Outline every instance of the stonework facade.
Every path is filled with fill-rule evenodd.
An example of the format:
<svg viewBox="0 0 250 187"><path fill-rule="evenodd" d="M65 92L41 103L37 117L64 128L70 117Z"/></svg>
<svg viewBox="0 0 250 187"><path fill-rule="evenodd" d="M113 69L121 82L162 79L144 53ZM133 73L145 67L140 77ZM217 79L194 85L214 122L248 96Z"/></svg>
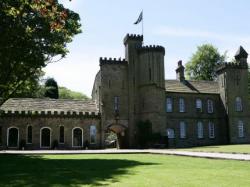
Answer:
<svg viewBox="0 0 250 187"><path fill-rule="evenodd" d="M138 133L137 122L149 120L152 124L152 131L167 139L168 147L185 147L207 145L238 143L250 143L250 119L248 93L247 88L248 76L247 53L241 46L235 55L236 63L225 63L217 68L218 81L191 81L185 79L185 69L180 60L176 68L176 80L165 80L164 63L165 49L161 46L143 46L143 36L137 35L127 35L124 39L125 59L100 58L100 70L96 76L92 92L92 100L86 101L42 99L10 99L1 106L0 127L0 149L19 149L23 143L27 149L51 149L58 144L57 149L81 149L85 147L96 149L105 147L105 134L110 131L117 133L119 148L134 148L138 146L137 137Z"/></svg>

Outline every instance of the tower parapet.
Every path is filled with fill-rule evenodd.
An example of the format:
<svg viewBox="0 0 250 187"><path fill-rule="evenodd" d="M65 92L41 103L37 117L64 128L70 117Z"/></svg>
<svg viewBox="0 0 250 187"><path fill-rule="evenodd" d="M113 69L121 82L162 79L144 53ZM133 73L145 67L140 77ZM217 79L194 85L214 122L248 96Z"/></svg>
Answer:
<svg viewBox="0 0 250 187"><path fill-rule="evenodd" d="M148 45L150 46L145 46L141 47L138 49L139 53L152 52L163 52L161 53L165 54L165 48L163 46L155 45Z"/></svg>
<svg viewBox="0 0 250 187"><path fill-rule="evenodd" d="M123 41L125 45L129 42L127 41L131 41L129 40L133 41L142 42L143 40L143 35L129 34L127 34L124 39Z"/></svg>
<svg viewBox="0 0 250 187"><path fill-rule="evenodd" d="M248 67L248 65L246 64L244 64L236 62L237 63L231 62L226 62L224 63L217 68L216 72L218 73L222 71L227 68L232 69L247 69Z"/></svg>
<svg viewBox="0 0 250 187"><path fill-rule="evenodd" d="M114 58L100 57L99 61L100 65L101 66L107 64L114 64L127 65L128 63L125 59L117 58L119 59Z"/></svg>

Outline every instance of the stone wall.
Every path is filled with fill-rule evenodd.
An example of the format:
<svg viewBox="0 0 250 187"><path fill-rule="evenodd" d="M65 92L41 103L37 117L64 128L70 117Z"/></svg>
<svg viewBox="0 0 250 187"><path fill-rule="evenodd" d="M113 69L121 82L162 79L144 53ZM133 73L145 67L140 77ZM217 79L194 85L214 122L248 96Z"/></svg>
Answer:
<svg viewBox="0 0 250 187"><path fill-rule="evenodd" d="M173 112L166 112L166 129L169 128L173 129L175 133L175 138L172 140L170 140L171 146L176 147L186 147L204 145L223 144L227 143L228 130L227 125L225 112L223 108L223 105L218 94L199 94L177 93L173 93L167 92L166 97L172 98L173 102ZM209 134L208 129L208 123L210 122L214 123L215 127L215 138L209 138L208 135ZM199 139L197 135L197 124L199 121L203 123L203 130L204 138ZM180 121L184 121L186 125L186 138L181 139L180 134ZM207 111L207 100L209 99L213 100L213 106L214 112L210 114ZM185 102L185 112L179 112L179 98L184 98ZM202 99L202 112L197 111L195 103L196 99Z"/></svg>
<svg viewBox="0 0 250 187"><path fill-rule="evenodd" d="M18 116L8 116L0 118L0 125L2 128L2 141L3 143L1 149L8 149L7 144L7 132L9 127L15 127L19 129L19 142L24 139L27 143L27 129L28 125L32 125L32 144L25 144L27 149L41 149L40 144L40 131L42 127L47 127L51 129L51 143L55 140L59 141L59 130L60 126L64 126L64 143L59 145L59 149L76 149L72 147L72 129L76 127L83 129L83 141L84 143L87 139L90 143L90 126L95 125L97 130L96 139L96 144L90 144L90 148L96 149L100 147L100 137L101 135L100 120L96 118L71 117L48 117L44 116L36 117L32 117L24 116L26 117ZM81 147L77 149L82 149Z"/></svg>

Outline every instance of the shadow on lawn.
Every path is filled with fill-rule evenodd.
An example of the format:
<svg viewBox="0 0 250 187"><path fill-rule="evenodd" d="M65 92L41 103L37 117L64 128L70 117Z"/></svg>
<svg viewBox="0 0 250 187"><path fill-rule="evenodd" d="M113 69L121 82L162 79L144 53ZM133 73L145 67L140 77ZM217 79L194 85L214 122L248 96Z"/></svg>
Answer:
<svg viewBox="0 0 250 187"><path fill-rule="evenodd" d="M31 187L44 186L48 187L57 186L72 186L76 187L82 185L103 185L109 182L118 182L115 176L124 175L134 174L129 172L130 168L142 165L153 165L156 163L146 163L135 161L130 160L112 159L83 159L61 159L47 159L40 156L7 155L0 155L0 186L2 187L6 186L27 187Z"/></svg>

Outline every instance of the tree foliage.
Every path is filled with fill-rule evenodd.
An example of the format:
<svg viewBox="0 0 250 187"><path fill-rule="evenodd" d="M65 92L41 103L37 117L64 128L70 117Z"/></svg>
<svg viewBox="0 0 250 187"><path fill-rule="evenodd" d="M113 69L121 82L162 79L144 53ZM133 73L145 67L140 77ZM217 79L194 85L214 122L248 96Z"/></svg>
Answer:
<svg viewBox="0 0 250 187"><path fill-rule="evenodd" d="M43 97L44 93L43 88L44 87L40 84L41 78L44 74L44 72L40 70L33 74L26 80L24 82L15 93L13 93L12 97L19 98L36 98Z"/></svg>
<svg viewBox="0 0 250 187"><path fill-rule="evenodd" d="M75 99L84 100L89 98L84 94L79 92L73 91L65 87L59 87L59 98L62 99Z"/></svg>
<svg viewBox="0 0 250 187"><path fill-rule="evenodd" d="M13 95L33 76L41 71L41 68L45 67L48 63L53 62L55 58L64 58L68 51L66 47L67 43L72 41L73 36L81 32L79 23L80 19L78 14L66 8L56 0L5 0L0 2L0 81L0 96L5 100Z"/></svg>
<svg viewBox="0 0 250 187"><path fill-rule="evenodd" d="M45 83L45 92L44 96L47 97L54 99L58 99L59 98L59 94L58 85L56 81L52 78L48 78Z"/></svg>
<svg viewBox="0 0 250 187"><path fill-rule="evenodd" d="M219 53L217 48L210 44L204 44L202 45L197 47L197 51L194 53L189 61L186 65L186 73L189 79L198 80L214 80L216 77L215 69L217 65L223 62L224 62L225 58L226 58L226 54L222 55Z"/></svg>

